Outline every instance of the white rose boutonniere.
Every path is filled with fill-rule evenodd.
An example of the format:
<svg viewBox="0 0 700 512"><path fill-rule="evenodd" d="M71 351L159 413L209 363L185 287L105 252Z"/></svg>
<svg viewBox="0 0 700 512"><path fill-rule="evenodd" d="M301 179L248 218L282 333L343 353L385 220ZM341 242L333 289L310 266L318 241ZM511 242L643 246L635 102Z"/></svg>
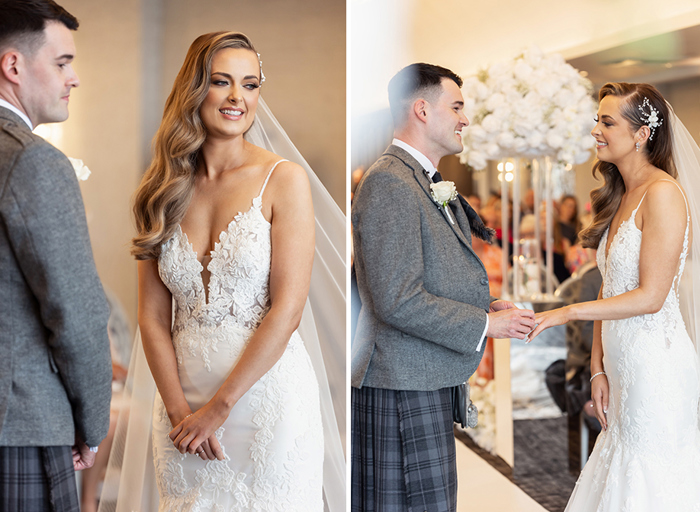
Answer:
<svg viewBox="0 0 700 512"><path fill-rule="evenodd" d="M443 208L451 224L455 224L447 207L448 203L456 199L457 197L457 191L453 181L442 181L437 183L433 183L430 185L431 195L434 201Z"/></svg>
<svg viewBox="0 0 700 512"><path fill-rule="evenodd" d="M77 178L81 181L87 180L91 173L89 169L82 160L69 157L68 158L72 165L76 173Z"/></svg>

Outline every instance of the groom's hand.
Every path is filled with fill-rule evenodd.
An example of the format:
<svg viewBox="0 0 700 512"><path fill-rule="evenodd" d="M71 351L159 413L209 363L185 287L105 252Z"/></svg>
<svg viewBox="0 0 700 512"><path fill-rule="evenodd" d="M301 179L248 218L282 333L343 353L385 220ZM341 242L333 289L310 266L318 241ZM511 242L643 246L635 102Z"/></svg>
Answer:
<svg viewBox="0 0 700 512"><path fill-rule="evenodd" d="M518 309L512 302L506 301L496 301L491 304L489 316L489 324L486 335L493 338L510 338L525 339L535 326L535 315L532 310L522 309Z"/></svg>
<svg viewBox="0 0 700 512"><path fill-rule="evenodd" d="M74 470L78 471L92 467L94 464L96 456L96 452L91 451L89 447L85 443L80 440L76 440L76 444L72 446L72 455L74 467Z"/></svg>
<svg viewBox="0 0 700 512"><path fill-rule="evenodd" d="M490 303L490 312L502 311L503 310L517 308L514 303L510 301L501 300L497 300Z"/></svg>

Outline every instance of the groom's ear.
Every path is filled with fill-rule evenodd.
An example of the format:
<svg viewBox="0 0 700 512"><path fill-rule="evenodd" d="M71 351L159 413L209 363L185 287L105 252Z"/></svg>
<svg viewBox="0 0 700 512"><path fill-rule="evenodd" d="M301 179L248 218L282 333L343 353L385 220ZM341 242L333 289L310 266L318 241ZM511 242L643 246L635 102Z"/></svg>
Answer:
<svg viewBox="0 0 700 512"><path fill-rule="evenodd" d="M22 56L19 52L11 50L0 56L0 72L5 79L15 84L19 84L19 69L22 64Z"/></svg>
<svg viewBox="0 0 700 512"><path fill-rule="evenodd" d="M419 99L414 102L413 107L413 114L417 117L420 122L426 122L427 118L427 102L423 99Z"/></svg>

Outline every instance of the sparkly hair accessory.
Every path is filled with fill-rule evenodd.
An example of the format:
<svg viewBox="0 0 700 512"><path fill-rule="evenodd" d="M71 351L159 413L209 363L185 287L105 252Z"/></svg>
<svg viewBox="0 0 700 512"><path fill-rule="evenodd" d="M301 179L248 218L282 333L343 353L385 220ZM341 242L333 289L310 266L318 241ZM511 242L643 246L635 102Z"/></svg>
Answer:
<svg viewBox="0 0 700 512"><path fill-rule="evenodd" d="M663 119L659 115L659 111L654 108L646 96L643 101L642 105L638 105L638 109L640 110L640 116L644 122L651 130L651 134L648 140L652 140L656 129L658 127L663 123ZM648 108L648 114L645 108Z"/></svg>
<svg viewBox="0 0 700 512"><path fill-rule="evenodd" d="M260 68L261 77L260 84L264 83L266 79L264 74L262 70L262 62L260 54L256 52L258 57Z"/></svg>

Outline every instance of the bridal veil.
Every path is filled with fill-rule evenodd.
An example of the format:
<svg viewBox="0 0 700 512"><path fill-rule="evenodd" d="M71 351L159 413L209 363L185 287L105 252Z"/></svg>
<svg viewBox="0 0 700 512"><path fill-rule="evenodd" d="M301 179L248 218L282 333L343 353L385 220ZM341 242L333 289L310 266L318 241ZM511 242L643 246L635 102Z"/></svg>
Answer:
<svg viewBox="0 0 700 512"><path fill-rule="evenodd" d="M257 108L255 121L245 136L248 141L275 153L302 166L306 171L310 182L315 214L315 231L316 247L309 294L298 331L305 343L319 383L325 447L324 458L323 485L325 508L328 512L340 512L345 510L345 458L343 446L346 408L345 375L345 277L346 273L345 252L345 216L284 131L261 97ZM100 504L99 512L153 512L157 510L158 496L153 465L151 438L152 411L156 387L143 352L140 334L137 330L127 379L122 397L114 404L120 411Z"/></svg>

